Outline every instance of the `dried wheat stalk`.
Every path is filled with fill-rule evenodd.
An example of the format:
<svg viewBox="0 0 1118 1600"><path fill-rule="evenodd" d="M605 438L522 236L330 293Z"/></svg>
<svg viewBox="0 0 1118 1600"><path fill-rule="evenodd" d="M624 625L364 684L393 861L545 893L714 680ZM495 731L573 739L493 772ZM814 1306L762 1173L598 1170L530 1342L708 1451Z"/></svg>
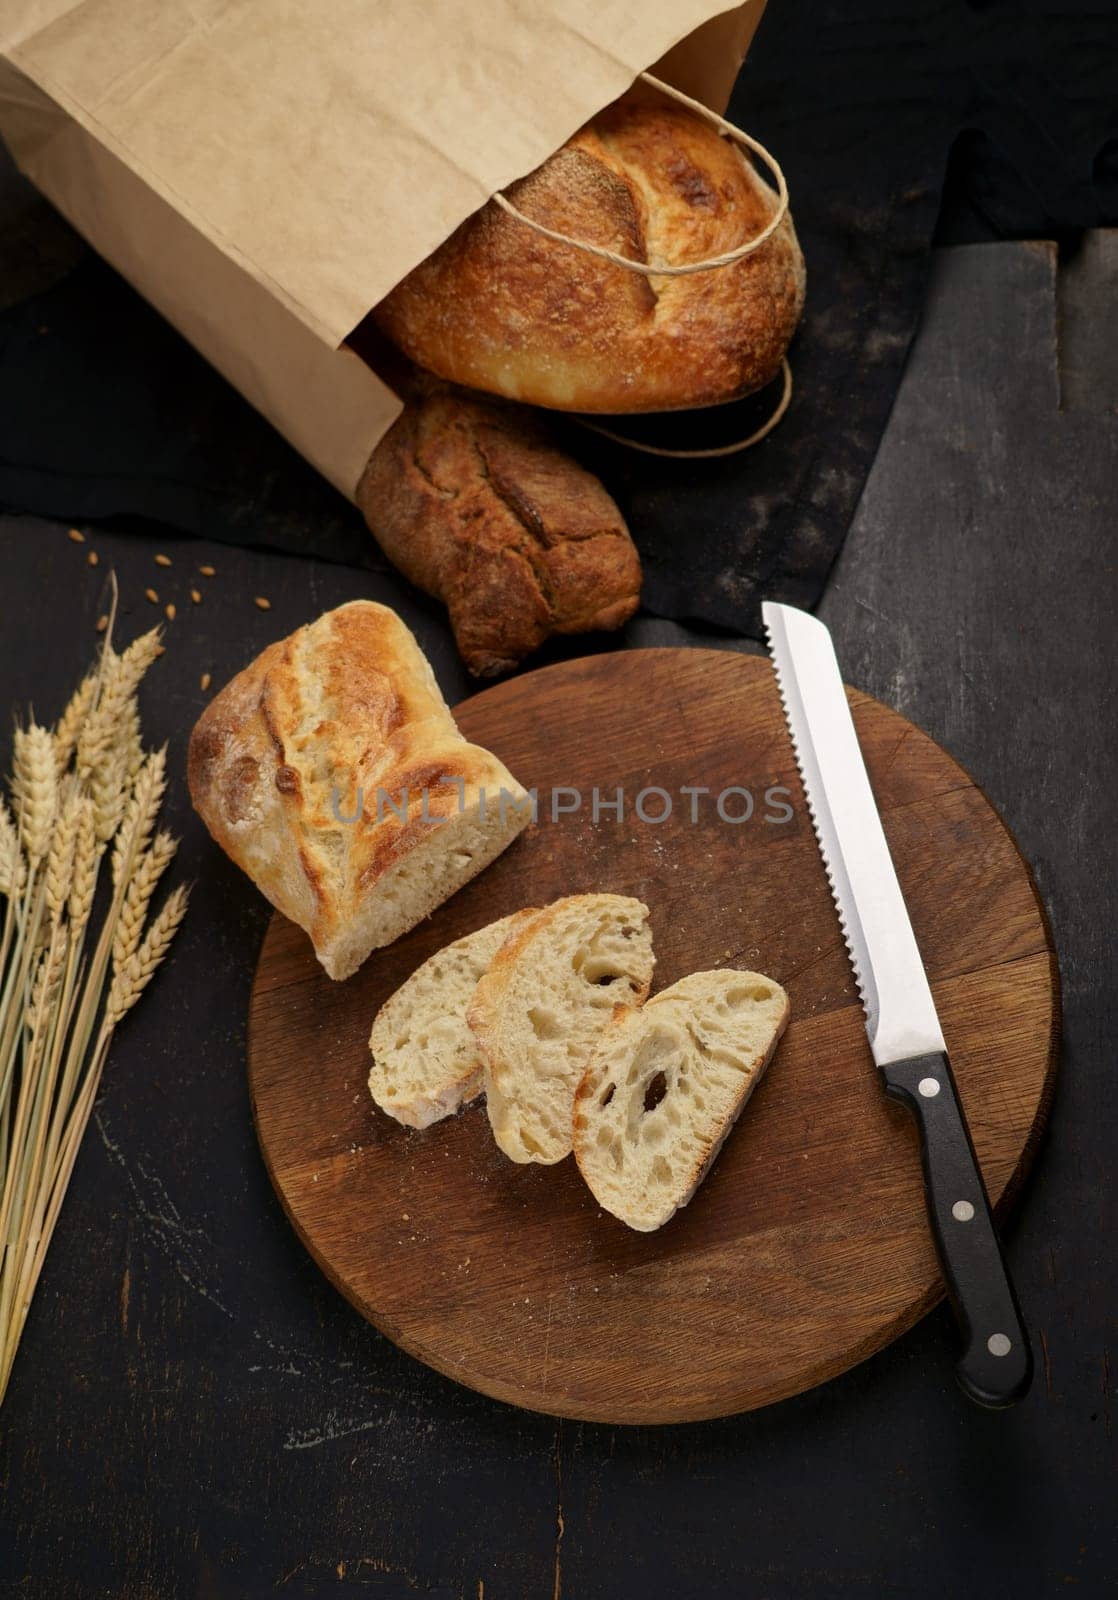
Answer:
<svg viewBox="0 0 1118 1600"><path fill-rule="evenodd" d="M180 886L150 915L158 883L175 853L175 840L155 827L166 782L165 751L144 752L136 690L161 648L159 630L151 630L118 655L111 646L111 624L96 666L81 682L53 731L32 721L15 729L9 805L0 797L0 1313L0 1401L5 1394L22 1329L90 1114L115 1028L139 997L165 956L185 912L188 892Z"/></svg>

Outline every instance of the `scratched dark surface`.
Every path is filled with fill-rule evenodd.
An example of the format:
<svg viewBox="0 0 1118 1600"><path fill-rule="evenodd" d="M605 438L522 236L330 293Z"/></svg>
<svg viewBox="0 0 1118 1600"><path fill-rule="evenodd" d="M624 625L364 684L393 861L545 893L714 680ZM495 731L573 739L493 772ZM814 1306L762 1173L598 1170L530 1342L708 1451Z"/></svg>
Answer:
<svg viewBox="0 0 1118 1600"><path fill-rule="evenodd" d="M852 532L823 604L850 680L912 716L970 768L1015 829L1052 916L1065 993L1064 1060L1049 1132L1008 1234L1009 1255L1037 1344L1039 1378L1026 1404L1002 1416L973 1410L951 1380L955 1335L946 1309L845 1378L764 1412L700 1426L628 1430L555 1422L490 1402L422 1368L364 1323L317 1273L282 1217L253 1141L244 1071L244 1012L266 907L206 840L186 806L181 764L204 670L220 682L266 642L329 605L368 593L400 606L453 699L464 689L441 618L386 575L170 538L91 535L102 565L92 570L61 527L18 517L0 523L0 705L29 701L52 717L88 656L106 567L120 574L125 635L152 621L141 591L151 583L180 610L144 697L148 738L172 741L172 816L195 897L172 959L117 1041L0 1419L0 1594L118 1600L354 1594L446 1600L830 1600L837 1595L1106 1595L1115 1585L1113 1230L1108 1218L1118 1126L1116 1111L1113 858L1116 835L1114 498L1118 482L1118 386L1106 316L1118 263L1115 235L1098 234L1064 267L1045 245L982 245L938 255L926 321ZM198 609L186 600L192 561L219 567ZM627 643L678 641L673 625L638 620Z"/></svg>

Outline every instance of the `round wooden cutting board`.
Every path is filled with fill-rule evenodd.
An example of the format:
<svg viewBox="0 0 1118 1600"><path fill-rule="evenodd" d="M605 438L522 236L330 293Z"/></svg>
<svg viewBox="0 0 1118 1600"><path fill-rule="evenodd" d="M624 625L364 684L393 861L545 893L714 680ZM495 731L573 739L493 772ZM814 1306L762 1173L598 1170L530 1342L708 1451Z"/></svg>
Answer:
<svg viewBox="0 0 1118 1600"><path fill-rule="evenodd" d="M259 1138L273 1182L300 1237L328 1277L388 1337L441 1372L493 1396L547 1413L615 1423L672 1422L730 1414L784 1398L839 1373L908 1329L943 1293L925 1214L915 1125L885 1096L869 1052L854 983L804 801L769 661L726 651L645 650L601 655L553 666L484 691L456 711L463 733L495 751L540 798L539 823L421 926L340 985L323 976L304 934L277 915L263 945L250 1008L249 1073ZM516 908L591 889L637 895L649 905L657 960L654 990L698 969L737 965L770 974L790 991L793 1018L771 1066L709 1176L688 1207L654 1235L637 1234L597 1208L571 1158L554 1167L514 1166L495 1148L481 1102L423 1132L406 1130L375 1109L367 1092L368 1034L377 1007L436 948ZM1000 1213L1020 1182L1039 1135L1052 1090L1058 1010L1055 959L1031 876L1005 827L970 777L926 735L882 704L851 690L852 711L934 993L986 1182ZM635 816L636 796L655 787L672 796L672 815L658 824ZM602 802L625 796L625 815L592 806L595 787ZM662 795L642 800L648 818L664 811ZM774 785L791 792L788 820L780 796L764 799Z"/></svg>

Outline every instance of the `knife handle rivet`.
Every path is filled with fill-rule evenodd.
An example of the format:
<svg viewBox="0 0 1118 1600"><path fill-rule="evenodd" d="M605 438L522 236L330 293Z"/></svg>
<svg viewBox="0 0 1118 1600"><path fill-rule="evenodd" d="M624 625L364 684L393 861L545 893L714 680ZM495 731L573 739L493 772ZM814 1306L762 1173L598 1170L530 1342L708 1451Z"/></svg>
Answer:
<svg viewBox="0 0 1118 1600"><path fill-rule="evenodd" d="M1003 1333L994 1333L987 1339L987 1347L990 1353L996 1357L1003 1357L1009 1354L1012 1348L1012 1340Z"/></svg>
<svg viewBox="0 0 1118 1600"><path fill-rule="evenodd" d="M974 1204L966 1200L959 1200L952 1205L952 1215L955 1220L962 1223L966 1223L972 1220L975 1214Z"/></svg>
<svg viewBox="0 0 1118 1600"><path fill-rule="evenodd" d="M926 1098L932 1098L939 1094L941 1086L939 1079L929 1076L921 1079L917 1085L919 1094Z"/></svg>

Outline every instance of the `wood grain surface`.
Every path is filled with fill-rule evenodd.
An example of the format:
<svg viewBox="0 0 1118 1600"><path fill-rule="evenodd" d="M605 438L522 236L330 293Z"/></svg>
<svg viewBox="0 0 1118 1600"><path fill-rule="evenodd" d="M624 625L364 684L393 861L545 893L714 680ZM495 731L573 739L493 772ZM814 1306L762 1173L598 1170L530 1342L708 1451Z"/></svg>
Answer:
<svg viewBox="0 0 1118 1600"><path fill-rule="evenodd" d="M668 1422L724 1415L764 1405L830 1378L898 1336L940 1298L942 1288L924 1211L916 1138L905 1112L886 1101L870 1057L850 969L815 844L768 661L706 650L647 650L566 662L485 691L457 710L464 732L495 750L541 798L539 821L491 869L343 986L323 976L302 933L277 915L262 950L250 1007L249 1073L258 1133L269 1171L294 1226L320 1267L365 1315L405 1349L454 1379L515 1404L563 1416L610 1422ZM793 1019L767 1076L695 1200L656 1235L638 1235L598 1209L570 1160L552 1168L514 1166L494 1147L481 1106L417 1134L375 1110L366 1091L370 1020L393 989L442 944L522 905L592 888L637 894L651 906L659 989L694 969L735 965L765 971L789 989ZM1028 870L1000 819L967 774L929 738L883 704L851 690L854 715L992 1199L1003 1204L1024 1173L1050 1101L1057 1020L1055 967L1045 922ZM674 797L671 818L657 825L634 816L635 796L654 785ZM722 820L716 796L732 787L753 793L755 814L740 824ZM546 798L559 787L582 792L582 809L553 819ZM791 820L766 821L781 809L763 798L772 785L791 791ZM594 788L606 800L623 790L627 814L591 813Z"/></svg>

